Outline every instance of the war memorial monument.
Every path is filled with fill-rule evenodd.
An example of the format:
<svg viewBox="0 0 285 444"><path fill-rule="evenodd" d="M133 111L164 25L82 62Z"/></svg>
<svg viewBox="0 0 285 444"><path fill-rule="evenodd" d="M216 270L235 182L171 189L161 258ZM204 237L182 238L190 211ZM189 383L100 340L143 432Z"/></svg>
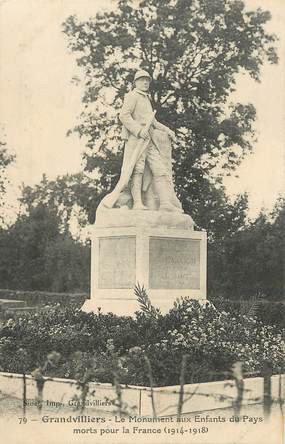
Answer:
<svg viewBox="0 0 285 444"><path fill-rule="evenodd" d="M82 310L106 313L110 311L120 315L132 315L139 307L134 291L135 285L144 286L154 306L164 313L170 309L177 297L185 296L202 301L206 301L206 282L207 240L206 231L195 231L193 219L184 212L174 190L172 175L172 154L171 142L175 141L175 133L167 127L156 120L148 92L151 80L149 73L140 69L134 76L134 89L126 94L119 118L122 124L122 138L125 142L120 178L114 190L103 199L97 208L95 224L93 228L91 244L91 298L84 305Z"/></svg>

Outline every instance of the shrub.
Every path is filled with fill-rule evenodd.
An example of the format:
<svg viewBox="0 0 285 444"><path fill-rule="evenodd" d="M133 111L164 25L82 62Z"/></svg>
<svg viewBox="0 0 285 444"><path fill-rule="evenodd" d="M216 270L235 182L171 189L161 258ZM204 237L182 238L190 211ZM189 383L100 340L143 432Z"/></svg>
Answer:
<svg viewBox="0 0 285 444"><path fill-rule="evenodd" d="M280 328L284 327L285 313L285 304L282 302L271 301L265 300L263 296L259 297L258 296L247 299L235 301L221 297L222 298L215 298L211 299L213 303L218 310L224 310L231 313L240 314L254 314L256 318L262 322L267 325L274 325Z"/></svg>
<svg viewBox="0 0 285 444"><path fill-rule="evenodd" d="M135 318L105 314L85 313L70 307L61 311L58 306L42 313L16 315L4 323L0 329L0 366L2 371L20 371L14 356L28 355L29 359L25 365L26 371L31 371L42 365L48 354L53 350L61 354L60 362L53 374L61 377L76 378L78 373L78 359L85 372L92 361L92 373L98 382L112 382L115 374L121 383L141 385L149 385L149 378L144 357L148 357L152 367L153 378L156 385L165 385L178 384L182 359L182 355L187 355L187 364L185 376L185 383L222 379L228 376L227 372L235 361L243 361L245 372L259 372L267 361L271 361L274 372L278 372L283 365L282 332L278 327L266 325L253 316L249 317L236 312L220 312L209 304L203 306L186 298L176 302L167 315L158 314L156 318L150 317L145 313L137 312Z"/></svg>

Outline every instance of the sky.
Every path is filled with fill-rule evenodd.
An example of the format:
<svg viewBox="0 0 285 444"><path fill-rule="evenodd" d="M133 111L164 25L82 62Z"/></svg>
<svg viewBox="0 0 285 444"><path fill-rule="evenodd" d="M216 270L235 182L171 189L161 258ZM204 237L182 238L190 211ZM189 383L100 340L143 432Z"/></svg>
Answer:
<svg viewBox="0 0 285 444"><path fill-rule="evenodd" d="M97 0L0 0L0 126L4 126L7 144L17 157L17 161L8 171L11 184L8 189L7 207L13 211L21 182L31 185L39 182L44 172L50 178L54 178L58 175L78 172L81 168L81 156L85 143L75 135L66 138L66 133L78 122L77 118L81 110L81 89L70 81L79 72L75 62L75 57L67 50L67 39L61 31L61 25L69 15L74 14L83 19L93 16L100 10L113 7L113 2ZM238 78L237 90L232 99L246 103L253 103L257 109L257 121L255 125L258 137L253 154L248 156L237 171L238 178L231 177L224 181L230 196L245 191L249 192L250 212L252 216L256 215L262 207L271 208L284 187L285 157L285 34L283 30L285 19L285 9L283 0L247 0L246 5L253 9L259 6L272 12L272 19L266 30L276 33L279 37L278 50L280 60L278 65L265 65L262 70L261 83L256 83L247 76Z"/></svg>

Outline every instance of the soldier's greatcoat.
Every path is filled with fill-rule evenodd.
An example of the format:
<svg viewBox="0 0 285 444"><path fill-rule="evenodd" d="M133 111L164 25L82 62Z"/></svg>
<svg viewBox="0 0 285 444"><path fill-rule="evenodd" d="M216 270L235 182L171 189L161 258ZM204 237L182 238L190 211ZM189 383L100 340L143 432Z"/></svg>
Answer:
<svg viewBox="0 0 285 444"><path fill-rule="evenodd" d="M140 131L147 123L153 112L149 94L139 90L135 88L135 89L126 94L122 108L119 117L123 125L122 132L122 139L137 143L137 139ZM157 129L168 132L169 130L166 126L160 123L154 118L153 123L153 127Z"/></svg>
<svg viewBox="0 0 285 444"><path fill-rule="evenodd" d="M136 163L141 153L141 149L137 148L144 146L146 150L148 143L139 137L140 130L146 126L151 119L152 123L150 130L151 143L159 150L161 162L157 167L161 169L161 174L168 176L172 183L171 146L170 139L168 134L169 130L166 126L160 123L155 119L150 99L148 94L135 88L135 89L126 94L122 108L119 117L123 125L121 136L125 142L123 162L120 179L114 190L102 200L99 207L111 208L115 206L121 206L126 205L130 206L131 197L130 188L128 184L133 172ZM152 172L146 162L143 178L143 194L148 193L153 195L152 182Z"/></svg>

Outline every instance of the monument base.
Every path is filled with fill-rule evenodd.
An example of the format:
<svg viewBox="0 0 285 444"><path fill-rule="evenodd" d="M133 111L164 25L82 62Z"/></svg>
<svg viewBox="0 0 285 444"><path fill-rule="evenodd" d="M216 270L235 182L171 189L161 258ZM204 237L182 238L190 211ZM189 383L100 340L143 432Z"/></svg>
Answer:
<svg viewBox="0 0 285 444"><path fill-rule="evenodd" d="M82 310L106 313L110 312L120 315L133 315L140 307L134 292L135 285L143 286L153 305L164 313L168 312L173 306L176 299L182 296L198 300L202 302L206 301L206 232L193 230L192 219L187 215L163 213L144 211L125 210L125 214L131 214L131 219L123 218L120 210L109 210L104 229L102 215L94 227L92 241L91 274L91 298L84 305ZM124 220L125 226L118 226L118 214L120 221ZM160 227L156 226L158 216ZM127 226L128 222L137 226ZM155 213L153 219L150 213ZM141 224L144 218L145 225Z"/></svg>
<svg viewBox="0 0 285 444"><path fill-rule="evenodd" d="M92 312L106 314L110 312L120 316L134 316L135 312L140 311L140 306L136 298L132 297L128 298L120 298L114 299L106 297L95 300L93 298L86 300L82 308L83 311L88 313ZM164 298L160 299L153 300L153 298L147 290L147 293L151 300L151 302L154 307L159 309L162 314L168 313L173 306L176 299L181 297L181 294L179 292L179 296L173 297L173 293L169 294L165 293ZM208 303L207 299L194 298L192 295L190 299L195 299L202 305Z"/></svg>

